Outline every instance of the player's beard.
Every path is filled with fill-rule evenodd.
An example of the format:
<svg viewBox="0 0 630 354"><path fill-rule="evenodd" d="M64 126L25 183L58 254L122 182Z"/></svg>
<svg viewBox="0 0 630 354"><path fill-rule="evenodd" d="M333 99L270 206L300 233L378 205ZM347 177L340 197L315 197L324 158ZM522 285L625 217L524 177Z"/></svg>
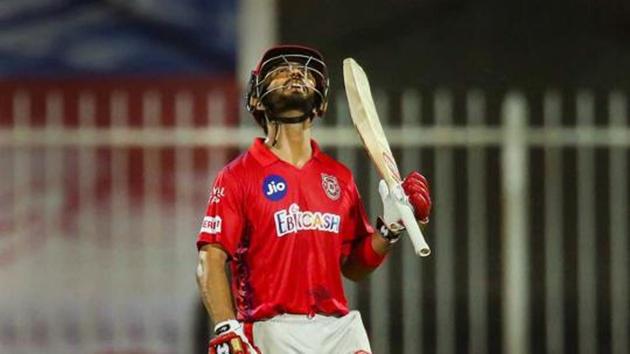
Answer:
<svg viewBox="0 0 630 354"><path fill-rule="evenodd" d="M306 115L314 111L316 103L316 96L312 89L307 89L306 92L298 91L291 91L287 93L281 92L284 90L279 90L271 92L264 98L263 103L271 115L275 117L282 118L286 116L282 115L286 112L295 111L299 111Z"/></svg>

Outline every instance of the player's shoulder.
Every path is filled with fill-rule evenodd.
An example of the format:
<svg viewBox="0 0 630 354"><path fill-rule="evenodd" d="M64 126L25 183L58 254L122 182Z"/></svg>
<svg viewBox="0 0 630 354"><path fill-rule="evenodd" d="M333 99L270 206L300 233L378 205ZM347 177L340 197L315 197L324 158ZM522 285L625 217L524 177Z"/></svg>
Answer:
<svg viewBox="0 0 630 354"><path fill-rule="evenodd" d="M257 170L259 164L249 151L244 151L227 163L218 173L224 175L229 175L233 177L240 178L245 177L253 171Z"/></svg>
<svg viewBox="0 0 630 354"><path fill-rule="evenodd" d="M246 170L244 163L245 156L246 152L243 152L225 164L223 168L218 171L218 175L224 176L225 175L233 177L238 177L242 175Z"/></svg>

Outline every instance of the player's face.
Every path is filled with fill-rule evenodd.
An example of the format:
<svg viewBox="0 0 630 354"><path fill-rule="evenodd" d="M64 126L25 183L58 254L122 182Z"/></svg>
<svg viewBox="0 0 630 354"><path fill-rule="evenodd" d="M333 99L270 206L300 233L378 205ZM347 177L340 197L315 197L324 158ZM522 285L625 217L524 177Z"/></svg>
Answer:
<svg viewBox="0 0 630 354"><path fill-rule="evenodd" d="M282 65L275 68L267 74L265 78L267 95L264 100L264 104L273 112L280 114L295 111L303 113L307 113L313 110L315 106L316 96L314 89L316 81L313 75L303 64L295 63L287 63L287 65Z"/></svg>
<svg viewBox="0 0 630 354"><path fill-rule="evenodd" d="M295 94L308 95L313 93L312 87L315 87L316 83L315 79L311 72L303 65L299 63L290 62L285 65L278 66L268 73L265 79L268 83L267 88L268 91L281 91L282 93L290 95Z"/></svg>

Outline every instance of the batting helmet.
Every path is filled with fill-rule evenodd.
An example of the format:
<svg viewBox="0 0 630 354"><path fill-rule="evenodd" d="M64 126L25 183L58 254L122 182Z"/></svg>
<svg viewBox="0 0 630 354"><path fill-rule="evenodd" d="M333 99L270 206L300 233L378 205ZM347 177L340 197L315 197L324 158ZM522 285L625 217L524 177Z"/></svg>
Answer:
<svg viewBox="0 0 630 354"><path fill-rule="evenodd" d="M258 103L269 93L265 80L268 74L272 72L277 67L291 63L298 63L304 66L304 70L312 74L315 79L315 87L309 87L316 93L315 115L320 117L325 114L327 107L329 81L327 67L323 60L323 56L316 50L305 46L297 45L279 45L267 49L251 74L247 92L246 103L246 108L254 117L258 124L266 130L265 115L264 111L256 108Z"/></svg>

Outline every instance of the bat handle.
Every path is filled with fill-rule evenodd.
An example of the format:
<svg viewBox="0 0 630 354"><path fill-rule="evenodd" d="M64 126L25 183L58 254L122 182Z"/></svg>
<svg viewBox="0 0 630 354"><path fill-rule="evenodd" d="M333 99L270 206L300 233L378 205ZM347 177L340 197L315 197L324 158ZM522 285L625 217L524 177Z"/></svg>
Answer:
<svg viewBox="0 0 630 354"><path fill-rule="evenodd" d="M407 203L402 200L397 198L395 203L402 221L406 229L414 248L415 253L420 256L423 257L429 256L431 252L430 248L424 237L411 208Z"/></svg>

